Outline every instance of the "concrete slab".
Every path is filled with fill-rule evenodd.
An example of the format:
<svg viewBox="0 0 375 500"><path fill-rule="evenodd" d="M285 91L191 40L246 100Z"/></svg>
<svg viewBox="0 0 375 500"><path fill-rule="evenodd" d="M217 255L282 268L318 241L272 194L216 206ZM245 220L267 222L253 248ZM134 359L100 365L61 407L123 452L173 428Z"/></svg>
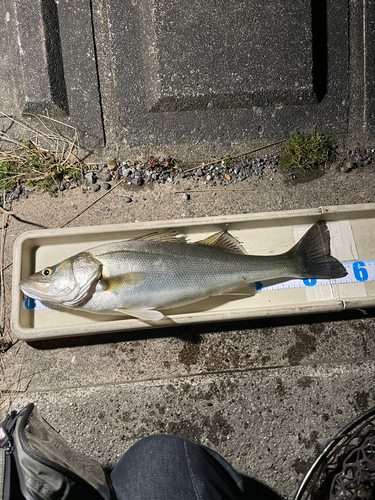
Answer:
<svg viewBox="0 0 375 500"><path fill-rule="evenodd" d="M2 34L0 37L0 49L2 56L0 59L0 96L1 110L8 114L20 114L19 98L21 77L18 45L14 34L17 30L17 26L15 12L15 3L9 0L0 3L0 31ZM9 123L5 124L1 123L3 131L9 127Z"/></svg>
<svg viewBox="0 0 375 500"><path fill-rule="evenodd" d="M29 123L39 124L37 120L32 120L28 114L47 114L60 120L68 125L68 130L77 129L81 143L85 143L86 147L91 148L104 143L104 136L94 40L90 2L82 0L73 6L68 2L61 2L34 0L22 2L4 1L0 8L0 22L2 26L0 41L2 50L0 88L0 110L19 119L22 114L29 119ZM11 132L17 139L21 136L17 127L13 127ZM1 123L3 130L8 126Z"/></svg>
<svg viewBox="0 0 375 500"><path fill-rule="evenodd" d="M289 499L297 486L302 474L306 472L323 443L333 435L368 404L374 402L374 390L369 393L363 389L373 384L373 371L375 367L373 360L360 363L331 363L327 365L269 369L236 373L221 373L220 378L211 374L206 374L96 387L74 387L64 390L28 390L27 395L19 396L18 403L22 405L36 399L42 414L76 449L85 450L88 455L109 466L113 465L130 446L143 437L156 433L176 434L211 447L223 455L239 472L257 478Z"/></svg>
<svg viewBox="0 0 375 500"><path fill-rule="evenodd" d="M143 11L144 21L140 26L144 46L143 57L148 77L147 90L150 111L177 111L210 108L224 108L298 104L308 101L315 104L316 100L313 87L312 60L313 36L311 26L311 13L304 2L289 4L270 5L259 2L232 2L230 6L211 1L202 4L198 1L187 4L183 2L169 4L162 1L154 1Z"/></svg>
<svg viewBox="0 0 375 500"><path fill-rule="evenodd" d="M365 1L364 8L365 40L365 55L364 59L365 73L364 77L365 83L365 110L366 121L365 126L367 131L374 134L375 130L375 51L375 2L372 0Z"/></svg>
<svg viewBox="0 0 375 500"><path fill-rule="evenodd" d="M56 7L55 2L35 2L35 0L27 0L22 2L15 2L15 12L17 27L17 36L22 77L22 88L21 92L22 106L22 113L28 113L43 114L47 111L52 117L67 116L69 112L66 90Z"/></svg>
<svg viewBox="0 0 375 500"><path fill-rule="evenodd" d="M314 19L319 18L319 23L312 23L311 13L303 2L279 4L272 6L257 2L232 2L229 11L222 5L206 3L204 7L195 8L182 2L170 6L162 2L153 2L136 5L130 2L112 0L107 3L107 10L100 9L100 15L95 14L97 7L94 1L94 23L103 41L107 26L111 25L111 36L107 39L106 48L98 47L98 65L100 75L108 70L108 55L111 60L112 94L102 105L106 116L115 109L117 126L110 127L116 134L116 139L130 146L146 143L214 141L218 140L232 142L245 137L258 138L279 136L281 132L288 133L297 128L312 128L316 122L319 128L334 133L347 132L348 38L347 12L339 2L330 1L326 8L314 9Z"/></svg>
<svg viewBox="0 0 375 500"><path fill-rule="evenodd" d="M214 325L196 325L184 328L101 336L32 343L17 342L2 355L2 376L0 382L6 401L19 408L28 401L34 401L51 424L76 447L99 459L102 464L112 464L135 440L152 433L175 433L206 444L217 450L242 472L257 477L289 499L323 443L356 415L375 404L374 379L374 309L333 314ZM343 175L336 169L328 170L324 176L306 183L288 184L281 172L265 172L263 180L249 179L234 187L249 191L211 190L202 182L191 179L181 179L178 185L167 184L136 188L115 189L70 224L77 226L155 220L212 215L314 207L319 205L374 202L375 180L373 166L366 166ZM12 262L12 245L18 233L39 227L57 227L98 198L98 193L83 194L77 189L61 193L57 199L31 192L27 200L21 199L13 204L18 219L12 218L5 237L5 266ZM6 310L9 315L11 276L11 266L4 270ZM187 201L175 190L191 187L191 199ZM131 194L133 203L124 203L124 196ZM4 340L10 339L8 330Z"/></svg>
<svg viewBox="0 0 375 500"><path fill-rule="evenodd" d="M281 2L270 6L268 2L233 0L230 5L210 2L204 4L166 3L159 0L137 3L113 0L107 2L82 0L78 2L29 0L25 4L8 0L1 5L3 27L1 41L3 50L2 75L9 75L11 89L7 78L1 77L0 109L21 118L22 112L48 112L79 131L81 144L91 149L103 144L134 148L139 145L188 144L193 152L198 143L220 141L230 145L249 139L256 140L269 139L290 133L296 129L311 130L315 125L323 132L348 136L359 129L347 129L351 113L359 115L360 127L364 126L363 115L370 124L372 95L371 50L373 35L371 20L372 2L366 3L364 14L358 5L351 6L355 20L365 14L366 51L363 44L363 32L349 35L348 11L347 5L335 0L312 2L310 10L302 0L293 3ZM349 59L349 41L358 52L358 57ZM349 107L355 95L359 100L354 108ZM366 78L365 97L360 76Z"/></svg>
<svg viewBox="0 0 375 500"><path fill-rule="evenodd" d="M89 148L103 145L105 141L105 133L103 127L102 109L101 105L99 76L97 70L97 63L91 5L90 0L81 0L73 3L66 0L60 0L56 5L60 33L62 57L64 64L63 70L66 84L69 108L69 119L67 123L77 129L80 133L80 143Z"/></svg>

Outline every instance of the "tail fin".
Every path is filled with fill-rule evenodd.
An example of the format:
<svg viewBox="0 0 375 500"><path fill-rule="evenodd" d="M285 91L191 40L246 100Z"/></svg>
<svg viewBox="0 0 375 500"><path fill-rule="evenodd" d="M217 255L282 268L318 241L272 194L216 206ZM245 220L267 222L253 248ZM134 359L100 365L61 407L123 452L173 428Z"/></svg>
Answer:
<svg viewBox="0 0 375 500"><path fill-rule="evenodd" d="M289 251L295 253L302 268L301 278L306 279L312 278L329 279L336 279L346 276L347 272L342 264L330 254L330 234L325 221L319 221L313 225L294 247Z"/></svg>

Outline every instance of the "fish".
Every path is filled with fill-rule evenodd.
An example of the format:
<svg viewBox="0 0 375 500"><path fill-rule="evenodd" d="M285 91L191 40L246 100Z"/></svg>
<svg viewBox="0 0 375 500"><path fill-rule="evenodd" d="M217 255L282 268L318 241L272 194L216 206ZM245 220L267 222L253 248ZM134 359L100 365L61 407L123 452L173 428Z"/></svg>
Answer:
<svg viewBox="0 0 375 500"><path fill-rule="evenodd" d="M126 314L144 321L158 321L164 317L163 311L179 306L191 304L214 295L230 294L244 287L255 288L257 282L274 279L285 281L289 279L336 279L346 276L347 272L342 264L330 254L330 234L325 221L319 221L310 227L303 237L288 251L275 255L248 255L240 242L227 231L216 233L200 241L191 243L173 229L152 233L131 239L100 245L72 256L55 265L49 266L21 281L18 285L25 295L48 305L54 305L101 314Z"/></svg>

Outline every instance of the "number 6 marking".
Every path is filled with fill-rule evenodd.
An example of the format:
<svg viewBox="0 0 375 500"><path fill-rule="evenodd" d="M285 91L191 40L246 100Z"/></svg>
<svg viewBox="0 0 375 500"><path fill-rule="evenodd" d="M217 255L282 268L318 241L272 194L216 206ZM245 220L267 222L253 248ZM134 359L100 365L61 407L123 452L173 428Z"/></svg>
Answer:
<svg viewBox="0 0 375 500"><path fill-rule="evenodd" d="M361 261L359 261L353 263L353 269L356 280L362 282L368 280L368 272L367 272L365 263Z"/></svg>

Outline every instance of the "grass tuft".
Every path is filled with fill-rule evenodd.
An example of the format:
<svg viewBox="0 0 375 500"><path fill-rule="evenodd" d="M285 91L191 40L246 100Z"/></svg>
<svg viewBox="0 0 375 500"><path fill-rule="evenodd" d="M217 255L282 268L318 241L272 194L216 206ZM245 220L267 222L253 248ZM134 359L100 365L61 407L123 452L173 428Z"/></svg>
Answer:
<svg viewBox="0 0 375 500"><path fill-rule="evenodd" d="M3 150L0 143L0 191L8 192L18 185L24 184L30 187L38 187L56 197L59 184L66 179L76 180L80 178L86 165L78 156L79 148L76 130L74 128L74 138L63 137L54 125L60 123L48 117L43 117L44 121L40 119L45 131L37 131L19 123L23 127L33 133L33 137L22 142L10 137L4 132L0 132L0 139L8 145L7 149ZM52 122L53 127L47 127L46 120L49 126ZM14 146L9 149L9 143ZM0 112L4 116L8 116Z"/></svg>
<svg viewBox="0 0 375 500"><path fill-rule="evenodd" d="M287 141L284 147L284 153L280 159L281 164L286 168L297 167L308 169L321 164L328 160L330 153L330 149L329 140L323 135L319 133L315 133L310 135L297 131Z"/></svg>

